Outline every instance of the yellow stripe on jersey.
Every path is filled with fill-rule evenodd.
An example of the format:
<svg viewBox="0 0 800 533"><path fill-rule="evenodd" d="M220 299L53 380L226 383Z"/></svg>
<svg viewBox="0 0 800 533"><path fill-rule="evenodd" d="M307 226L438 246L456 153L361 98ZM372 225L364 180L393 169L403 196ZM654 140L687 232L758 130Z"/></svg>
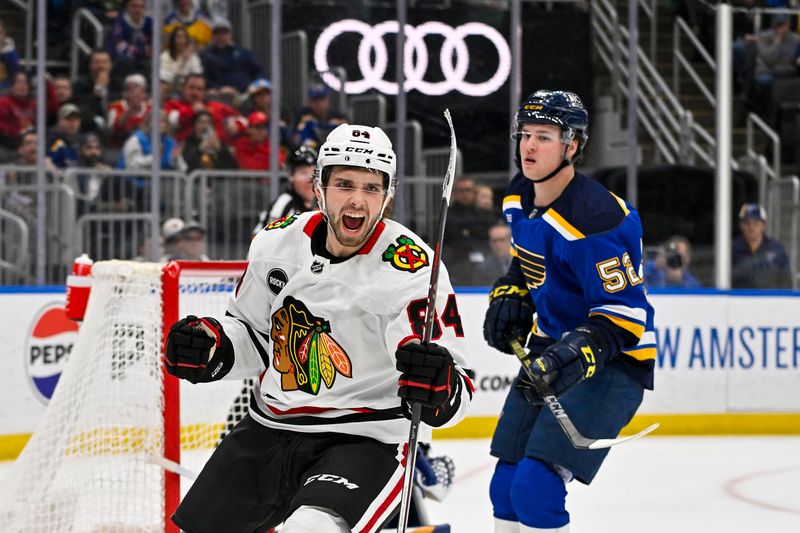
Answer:
<svg viewBox="0 0 800 533"><path fill-rule="evenodd" d="M618 326L634 334L637 338L641 338L645 330L645 326L642 324L630 321L618 316L608 314L600 312L593 312L588 315L591 316L603 316Z"/></svg>
<svg viewBox="0 0 800 533"><path fill-rule="evenodd" d="M637 360L642 361L652 360L656 359L657 353L656 349L653 345L649 347L636 348L629 350L624 350L623 354L627 355Z"/></svg>
<svg viewBox="0 0 800 533"><path fill-rule="evenodd" d="M502 210L504 211L511 208L522 209L521 202L521 195L508 195L504 197L502 205Z"/></svg>
<svg viewBox="0 0 800 533"><path fill-rule="evenodd" d="M585 238L584 234L578 230L563 218L558 212L551 208L549 208L542 217L545 220L565 238L570 241Z"/></svg>
<svg viewBox="0 0 800 533"><path fill-rule="evenodd" d="M630 212L625 203L625 201L613 193L611 193L614 198L616 199L626 216L627 216Z"/></svg>

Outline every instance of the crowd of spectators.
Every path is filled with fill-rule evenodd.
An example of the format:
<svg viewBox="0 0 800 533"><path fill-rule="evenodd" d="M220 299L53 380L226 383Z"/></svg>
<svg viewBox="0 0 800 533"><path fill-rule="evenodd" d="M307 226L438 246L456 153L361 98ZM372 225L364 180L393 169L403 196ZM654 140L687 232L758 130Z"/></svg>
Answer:
<svg viewBox="0 0 800 533"><path fill-rule="evenodd" d="M146 0L84 0L76 4L91 9L106 26L104 47L89 53L76 80L55 71L46 78L46 167L54 173L70 167L148 171L152 165L150 60L156 52L160 58L161 121L161 168L189 172L200 169L229 170L269 170L272 85L254 54L237 43L232 24L225 17L224 1L173 0L166 16L158 23L148 13ZM445 260L455 284L462 285L489 285L509 267L511 238L492 188L464 177L456 181L446 229ZM800 79L800 48L797 17L774 15L763 18L758 27L753 12L736 10L734 20L734 61L736 89L754 109L765 114L772 112L772 91L776 80ZM28 166L36 164L36 101L29 73L21 65L19 53L0 20L0 162ZM293 154L317 148L334 128L348 119L340 110L334 109L328 88L317 81L309 87L306 104L291 121L279 116L279 164L290 177L285 194L295 195L304 209L311 208L310 166L301 162L292 165ZM786 256L777 242L764 235L766 214L758 217L751 207L740 220L741 235L734 244L734 287L789 287ZM646 282L652 287L695 288L701 285L691 270L692 248L687 238L677 234L662 244L645 265ZM97 210L104 179L88 171L74 177L79 214ZM112 210L119 213L149 209L140 180L133 179L131 190L114 196L125 197ZM792 7L788 0L737 0L735 7ZM702 37L703 27L699 0L683 0L689 15ZM181 231L162 236L165 249L185 233L198 243L201 227L185 231L181 220ZM160 30L164 38L162 51L152 51L153 33ZM2 177L7 183L24 182L20 172L6 172ZM203 254L183 252L185 256L199 257ZM177 252L166 253L164 257L178 257Z"/></svg>
<svg viewBox="0 0 800 533"><path fill-rule="evenodd" d="M101 143L103 162L116 168L137 169L145 167L150 151L151 81L151 57L158 52L160 59L159 84L162 100L163 168L184 170L207 169L268 170L270 164L271 84L254 53L236 43L233 26L225 16L225 3L212 0L173 0L165 17L159 22L152 20L146 0L83 0L69 4L90 9L105 25L104 48L91 51L82 67L82 73L74 80L58 72L47 73L47 162L60 170L78 165L78 135L92 132ZM21 66L19 53L0 20L0 163L15 163L24 134L36 128L36 100L28 72ZM344 114L333 108L327 86L316 83L309 88L307 105L290 122L279 116L280 140L279 163L282 169L287 155L301 146L318 147L334 127L348 120ZM163 50L152 50L154 31L162 31Z"/></svg>
<svg viewBox="0 0 800 533"><path fill-rule="evenodd" d="M783 163L800 165L800 137L795 132L800 122L800 0L732 0L731 4L733 9L733 75L735 98L743 103L734 117L734 126L740 125L748 112L756 113L778 132L782 144L789 148L783 151ZM678 5L677 14L687 20L708 52L713 55L715 48L715 3L704 0L682 0Z"/></svg>
<svg viewBox="0 0 800 533"><path fill-rule="evenodd" d="M788 254L782 244L766 234L767 213L763 206L755 203L745 203L740 207L738 220L739 234L732 240L731 263L732 280L731 287L737 289L792 289L791 270ZM644 266L645 282L649 288L684 289L697 289L703 286L691 270L692 258L692 248L688 239L682 235L673 235L661 245L650 251Z"/></svg>

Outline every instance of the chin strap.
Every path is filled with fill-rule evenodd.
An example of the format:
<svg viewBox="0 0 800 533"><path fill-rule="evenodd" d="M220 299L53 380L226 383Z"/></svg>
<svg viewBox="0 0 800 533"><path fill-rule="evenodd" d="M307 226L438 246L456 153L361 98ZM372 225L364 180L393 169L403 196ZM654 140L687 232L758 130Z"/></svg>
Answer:
<svg viewBox="0 0 800 533"><path fill-rule="evenodd" d="M545 182L549 180L559 173L564 168L573 162L568 158L567 153L569 148L569 144L565 144L564 152L562 160L560 164L550 173L544 177L537 180L529 180L536 184Z"/></svg>

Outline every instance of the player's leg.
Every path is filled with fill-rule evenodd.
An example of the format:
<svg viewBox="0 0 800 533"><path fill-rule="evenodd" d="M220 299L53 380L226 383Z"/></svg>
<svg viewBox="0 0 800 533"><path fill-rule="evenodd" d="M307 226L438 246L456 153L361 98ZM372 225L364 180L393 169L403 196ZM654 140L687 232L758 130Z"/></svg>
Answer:
<svg viewBox="0 0 800 533"><path fill-rule="evenodd" d="M349 533L351 530L346 521L333 510L325 508L303 505L294 511L281 528L280 533Z"/></svg>
<svg viewBox="0 0 800 533"><path fill-rule="evenodd" d="M518 518L513 508L511 497L511 491L517 463L523 458L531 430L540 411L539 407L531 405L525 398L522 391L518 388L519 376L512 385L506 398L491 444L491 454L499 459L490 484L490 499L492 503L495 523L495 533L518 533L519 529Z"/></svg>
<svg viewBox="0 0 800 533"><path fill-rule="evenodd" d="M564 480L551 466L537 459L526 457L517 464L511 488L511 503L515 513L521 525L520 532L532 531L554 533L566 533L569 529L569 514L566 510L566 489Z"/></svg>
<svg viewBox="0 0 800 533"><path fill-rule="evenodd" d="M494 529L495 533L518 533L519 529L518 519L513 507L511 497L511 489L517 465L503 461L498 461L490 483L490 500L492 504L495 528Z"/></svg>
<svg viewBox="0 0 800 533"><path fill-rule="evenodd" d="M573 477L586 484L591 483L609 450L581 450L573 447L550 412L543 412L532 429L525 452L526 457L517 466L511 489L512 506L522 525L533 529L519 531L538 531L557 532L568 531L569 516L565 508L566 493L564 482ZM631 419L640 405L643 394L643 388L629 376L611 364L591 379L580 383L558 400L582 434L598 438L614 438Z"/></svg>
<svg viewBox="0 0 800 533"><path fill-rule="evenodd" d="M344 519L350 532L377 531L398 509L403 478L401 445L384 444L372 439L342 435L308 435L296 453L296 457L307 466L298 476L299 487L288 508L293 517L304 506L324 509L330 514Z"/></svg>
<svg viewBox="0 0 800 533"><path fill-rule="evenodd" d="M242 532L264 531L280 523L284 516L284 510L288 502L281 478L284 439L280 438L278 431L263 427L247 415L223 440L213 454L173 515L172 520L185 532L211 531Z"/></svg>

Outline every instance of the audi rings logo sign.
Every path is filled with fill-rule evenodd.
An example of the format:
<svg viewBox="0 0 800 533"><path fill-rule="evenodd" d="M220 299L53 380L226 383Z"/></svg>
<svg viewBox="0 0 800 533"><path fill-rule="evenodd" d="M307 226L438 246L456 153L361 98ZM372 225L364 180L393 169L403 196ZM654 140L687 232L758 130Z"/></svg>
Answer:
<svg viewBox="0 0 800 533"><path fill-rule="evenodd" d="M416 27L405 25L404 71L406 78L403 86L407 92L413 89L427 95L436 96L456 91L469 96L485 96L496 92L509 77L511 66L511 53L505 38L495 29L483 23L471 22L454 28L442 22L428 21ZM328 54L338 37L346 33L360 34L361 38L357 53L357 61L361 78L345 81L344 92L351 94L360 94L374 88L385 94L398 94L398 83L384 80L389 58L384 36L397 33L399 25L397 21L386 21L373 26L355 19L346 19L333 23L324 29L316 42L314 53L315 69L322 73L323 81L336 90L342 90L340 80L329 72ZM496 71L485 81L470 82L465 80L469 67L470 59L466 36L476 36L488 40L496 49L498 60ZM438 57L444 79L439 81L426 79L430 55L424 38L429 35L437 35L445 38Z"/></svg>

